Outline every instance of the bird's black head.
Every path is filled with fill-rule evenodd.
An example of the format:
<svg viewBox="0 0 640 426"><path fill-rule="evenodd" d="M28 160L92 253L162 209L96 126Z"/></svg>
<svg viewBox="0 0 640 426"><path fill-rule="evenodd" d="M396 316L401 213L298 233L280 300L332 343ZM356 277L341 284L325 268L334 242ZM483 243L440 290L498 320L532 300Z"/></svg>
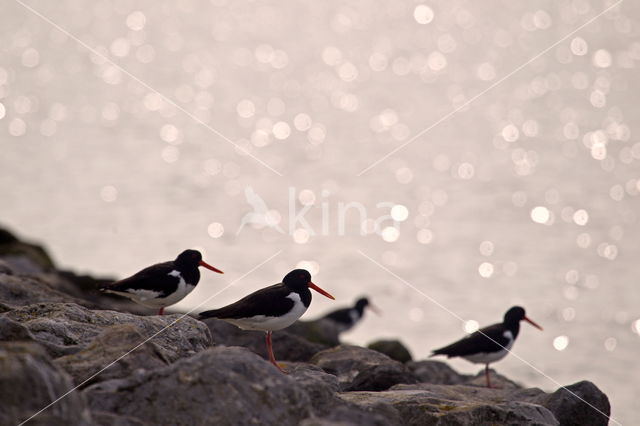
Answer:
<svg viewBox="0 0 640 426"><path fill-rule="evenodd" d="M358 299L355 304L355 308L361 311L370 304L368 298L364 297L359 299Z"/></svg>
<svg viewBox="0 0 640 426"><path fill-rule="evenodd" d="M519 322L523 320L530 323L530 324L539 329L542 330L542 327L541 327L526 316L525 309L519 306L514 306L507 311L504 316L504 324L509 325L519 324Z"/></svg>
<svg viewBox="0 0 640 426"><path fill-rule="evenodd" d="M199 251L191 249L187 249L177 256L174 262L179 269L196 269L200 266L204 267L218 273L223 273L222 271L210 265L202 260L202 255Z"/></svg>
<svg viewBox="0 0 640 426"><path fill-rule="evenodd" d="M307 270L301 269L297 269L290 272L283 278L282 283L288 287L293 289L297 289L308 288L309 284L311 281L311 274Z"/></svg>
<svg viewBox="0 0 640 426"><path fill-rule="evenodd" d="M297 269L290 272L283 278L282 283L289 288L297 292L304 291L308 291L308 287L331 299L335 298L330 294L316 285L311 281L311 274L307 270L301 269Z"/></svg>
<svg viewBox="0 0 640 426"><path fill-rule="evenodd" d="M513 323L518 322L524 319L526 315L525 314L525 309L519 306L514 306L507 311L504 316L504 322L507 323Z"/></svg>
<svg viewBox="0 0 640 426"><path fill-rule="evenodd" d="M179 254L175 260L175 263L179 266L193 267L197 267L202 260L202 256L200 252L196 250L188 249Z"/></svg>

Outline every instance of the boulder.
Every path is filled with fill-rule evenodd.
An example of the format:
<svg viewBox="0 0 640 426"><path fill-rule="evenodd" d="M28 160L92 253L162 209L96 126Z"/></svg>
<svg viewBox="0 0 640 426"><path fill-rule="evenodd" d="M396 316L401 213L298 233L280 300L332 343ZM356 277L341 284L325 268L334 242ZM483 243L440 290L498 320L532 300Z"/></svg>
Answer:
<svg viewBox="0 0 640 426"><path fill-rule="evenodd" d="M412 357L409 351L400 341L396 340L379 340L371 343L367 346L368 348L382 353L394 360L404 363L412 361Z"/></svg>
<svg viewBox="0 0 640 426"><path fill-rule="evenodd" d="M43 302L73 303L84 304L84 300L74 297L55 289L45 274L34 276L25 276L0 274L0 302L8 305L12 307L18 307Z"/></svg>
<svg viewBox="0 0 640 426"><path fill-rule="evenodd" d="M16 425L26 420L66 393L73 388L71 378L63 371L52 363L45 351L38 345L34 343L16 342L0 342L0 415L0 424L7 425ZM89 425L93 424L91 416L85 399L78 391L70 393L32 419L28 424L53 425L58 424L81 425Z"/></svg>
<svg viewBox="0 0 640 426"><path fill-rule="evenodd" d="M134 417L128 416L122 416L100 411L92 411L91 413L94 423L94 425L99 426L147 426L147 424L138 419Z"/></svg>
<svg viewBox="0 0 640 426"><path fill-rule="evenodd" d="M53 358L78 352L89 345L95 338L107 328L114 325L127 324L134 325L145 338L153 338L153 342L162 349L164 358L171 362L203 350L211 345L211 336L206 326L201 322L187 316L174 315L141 317L133 314L110 311L93 311L73 303L40 303L21 307L3 314L7 318L25 326L38 342L44 346Z"/></svg>
<svg viewBox="0 0 640 426"><path fill-rule="evenodd" d="M212 340L214 344L221 344L227 346L241 346L247 348L266 359L268 359L265 340L265 333L260 331L249 331L240 329L237 327L224 321L215 319L207 319L203 322L208 326L212 336ZM274 353L278 361L285 361L302 362L309 361L313 355L327 347L320 344L310 342L296 335L289 333L286 329L274 332L272 336Z"/></svg>
<svg viewBox="0 0 640 426"><path fill-rule="evenodd" d="M471 380L472 376L459 373L452 368L447 363L439 361L424 360L420 361L413 361L406 364L409 369L417 378L420 382L436 384L446 384L450 385L466 383Z"/></svg>
<svg viewBox="0 0 640 426"><path fill-rule="evenodd" d="M349 392L339 394L343 400L354 403L375 413L382 415L392 424L415 425L433 424L444 425L492 425L496 424L517 425L523 424L556 426L560 424L550 411L539 405L524 401L510 400L505 391L470 386L419 384L417 385L398 385L387 391L379 392Z"/></svg>
<svg viewBox="0 0 640 426"><path fill-rule="evenodd" d="M149 424L194 425L229 425L252 424L296 425L312 414L308 395L294 379L281 373L273 366L248 350L235 347L213 347L188 358L182 359L168 366L150 371L138 376L101 382L86 388L84 392L92 410L112 413L122 416L134 417Z"/></svg>
<svg viewBox="0 0 640 426"><path fill-rule="evenodd" d="M523 389L523 386L514 381L511 380L505 376L498 373L493 369L489 369L490 374L490 378L492 387L499 389L505 389L514 390ZM475 376L472 376L464 383L468 385L483 387L486 387L486 377L483 367Z"/></svg>
<svg viewBox="0 0 640 426"><path fill-rule="evenodd" d="M582 381L565 387L560 388L551 394L545 394L539 395L530 399L550 410L555 416L558 421L564 426L606 426L609 422L609 418L611 410L610 404L607 396L594 384L588 381Z"/></svg>
<svg viewBox="0 0 640 426"><path fill-rule="evenodd" d="M287 371L292 379L302 387L308 393L315 415L322 416L329 414L335 405L342 402L336 395L339 390L339 385L336 376L328 374L318 367L313 365L301 363L294 363L287 366Z"/></svg>
<svg viewBox="0 0 640 426"><path fill-rule="evenodd" d="M325 346L326 347L332 347L340 344L339 336L342 330L341 326L332 320L321 318L320 319L311 321L298 321L286 329L290 333L296 335L310 342L317 343Z"/></svg>
<svg viewBox="0 0 640 426"><path fill-rule="evenodd" d="M398 364L385 363L385 364L373 366L360 371L349 385L344 389L350 391L380 391L388 389L397 384L409 384L418 382L414 375L407 369Z"/></svg>
<svg viewBox="0 0 640 426"><path fill-rule="evenodd" d="M318 366L328 373L337 376L341 390L383 390L398 383L416 383L416 379L404 365L379 352L357 346L342 345L319 352L311 359L311 363Z"/></svg>
<svg viewBox="0 0 640 426"><path fill-rule="evenodd" d="M0 256L4 258L17 272L24 273L35 273L54 268L54 262L44 248L39 245L27 242L21 241L12 233L6 229L0 228Z"/></svg>
<svg viewBox="0 0 640 426"><path fill-rule="evenodd" d="M16 321L10 319L0 315L0 341L34 341L34 338L30 332L27 327Z"/></svg>
<svg viewBox="0 0 640 426"><path fill-rule="evenodd" d="M54 362L72 376L75 384L84 386L100 381L117 378L121 378L166 366L171 362L171 358L162 347L152 340L144 342L145 338L138 328L131 324L121 324L107 327L84 348L76 353L57 358ZM82 383L88 379L88 383Z"/></svg>

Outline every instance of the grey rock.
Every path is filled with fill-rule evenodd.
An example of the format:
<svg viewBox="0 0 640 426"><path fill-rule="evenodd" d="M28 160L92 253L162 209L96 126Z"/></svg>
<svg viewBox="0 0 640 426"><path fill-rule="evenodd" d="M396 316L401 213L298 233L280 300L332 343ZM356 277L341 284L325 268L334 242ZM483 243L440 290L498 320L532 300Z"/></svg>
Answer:
<svg viewBox="0 0 640 426"><path fill-rule="evenodd" d="M121 324L107 327L84 348L76 353L58 358L53 362L72 375L76 385L86 385L100 381L117 378L121 378L168 365L173 357L152 340L145 342L145 338L137 327L131 324Z"/></svg>
<svg viewBox="0 0 640 426"><path fill-rule="evenodd" d="M214 344L221 344L227 346L241 346L247 348L266 359L268 359L265 340L265 333L258 331L250 331L242 330L235 326L224 321L215 319L208 319L204 321L208 326L211 333ZM302 362L309 361L313 355L327 347L320 344L310 342L297 335L289 333L288 328L273 333L273 348L277 361L285 361Z"/></svg>
<svg viewBox="0 0 640 426"><path fill-rule="evenodd" d="M439 361L423 360L421 361L414 361L407 363L407 366L420 382L436 384L445 384L452 385L465 383L472 379L472 376L459 373L452 368L447 363Z"/></svg>
<svg viewBox="0 0 640 426"><path fill-rule="evenodd" d="M2 314L7 318L25 326L38 342L44 345L53 358L78 352L89 345L103 330L113 325L124 324L134 325L145 338L153 337L153 342L163 349L164 356L171 362L202 350L211 345L210 333L204 324L192 318L175 315L140 317L136 315L111 311L93 311L72 303L41 303L22 307Z"/></svg>
<svg viewBox="0 0 640 426"><path fill-rule="evenodd" d="M311 359L311 363L318 366L328 373L337 376L342 390L352 390L361 389L382 390L398 383L416 383L416 379L404 365L379 352L357 346L341 345L336 347L319 352Z"/></svg>
<svg viewBox="0 0 640 426"><path fill-rule="evenodd" d="M351 392L339 394L342 399L384 416L391 424L416 425L488 425L535 425L556 426L560 424L550 411L539 405L524 401L514 401L505 396L506 391L469 386L420 384L421 385L399 385L390 390L381 392Z"/></svg>
<svg viewBox="0 0 640 426"><path fill-rule="evenodd" d="M310 401L305 391L290 377L281 373L274 367L246 349L233 347L214 347L160 369L153 370L136 377L106 381L90 386L84 391L93 410L134 417L151 424L190 425L246 425L253 424L296 425L311 415Z"/></svg>
<svg viewBox="0 0 640 426"><path fill-rule="evenodd" d="M309 426L314 425L384 425L388 424L384 418L370 413L354 404L348 403L338 397L339 385L336 377L326 373L318 367L310 364L302 363L295 363L287 366L290 377L305 390L309 397L313 413L312 417L304 420L301 424Z"/></svg>
<svg viewBox="0 0 640 426"><path fill-rule="evenodd" d="M388 389L397 384L409 384L418 382L415 376L407 369L401 365L389 363L370 367L359 372L350 385L344 390L353 391L380 391Z"/></svg>
<svg viewBox="0 0 640 426"><path fill-rule="evenodd" d="M523 386L516 382L511 380L505 376L498 373L494 370L490 368L490 378L492 387L499 389L503 389L514 390L523 389ZM482 387L486 387L486 380L484 368L474 376L471 376L465 383L465 384Z"/></svg>
<svg viewBox="0 0 640 426"><path fill-rule="evenodd" d="M12 320L3 316L0 316L0 341L33 341L34 339L28 329L20 323Z"/></svg>
<svg viewBox="0 0 640 426"><path fill-rule="evenodd" d="M73 388L70 377L63 371L52 363L44 350L38 345L34 343L16 342L1 342L0 347L0 412L0 424L7 425L15 425L27 419ZM55 425L59 424L78 425L89 425L93 423L85 398L78 392L72 392L50 407L39 413L28 424Z"/></svg>
<svg viewBox="0 0 640 426"><path fill-rule="evenodd" d="M51 269L55 264L47 252L42 246L35 244L19 240L15 235L6 229L0 227L0 256L7 258L12 260L18 258L26 259L25 264L30 270L29 272L40 272L44 270Z"/></svg>
<svg viewBox="0 0 640 426"><path fill-rule="evenodd" d="M1 258L0 259L0 274L9 275L14 275L16 272L14 268L12 267L10 263L5 260Z"/></svg>
<svg viewBox="0 0 640 426"><path fill-rule="evenodd" d="M308 394L316 415L321 416L328 415L338 402L342 402L337 397L336 393L339 392L339 385L336 376L326 373L318 367L310 364L295 363L290 365L287 370L290 375Z"/></svg>
<svg viewBox="0 0 640 426"><path fill-rule="evenodd" d="M313 321L298 321L286 329L289 333L294 334L310 342L317 343L325 346L326 347L332 347L340 344L339 336L342 330L340 325L333 321L328 319L321 318Z"/></svg>
<svg viewBox="0 0 640 426"><path fill-rule="evenodd" d="M609 422L609 418L611 410L610 404L607 396L594 384L588 381L583 381L564 387L560 388L551 394L545 394L532 398L532 400L549 409L563 426L606 426Z"/></svg>
<svg viewBox="0 0 640 426"><path fill-rule="evenodd" d="M382 353L390 357L392 359L404 363L412 361L412 357L409 351L400 341L396 340L379 340L371 343L367 346L368 348Z"/></svg>
<svg viewBox="0 0 640 426"><path fill-rule="evenodd" d="M92 411L91 413L95 426L143 426L148 425L135 417L118 415L101 411Z"/></svg>
<svg viewBox="0 0 640 426"><path fill-rule="evenodd" d="M8 305L12 307L18 307L43 302L67 302L81 304L85 304L84 300L69 295L56 289L48 279L45 274L36 276L24 276L0 274L0 302Z"/></svg>

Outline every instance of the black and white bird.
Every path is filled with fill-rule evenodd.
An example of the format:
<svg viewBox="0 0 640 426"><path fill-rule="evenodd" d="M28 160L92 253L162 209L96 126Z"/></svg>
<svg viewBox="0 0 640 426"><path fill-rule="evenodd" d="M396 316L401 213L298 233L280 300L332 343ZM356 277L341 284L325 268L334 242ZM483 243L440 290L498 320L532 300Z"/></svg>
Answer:
<svg viewBox="0 0 640 426"><path fill-rule="evenodd" d="M222 274L223 272L203 261L201 253L196 250L185 250L177 256L175 260L156 264L148 267L127 278L101 287L101 291L126 297L139 304L152 308L159 309L159 315L163 315L165 307L176 303L188 295L196 286L200 279L200 273L198 267L202 266L215 272Z"/></svg>
<svg viewBox="0 0 640 426"><path fill-rule="evenodd" d="M487 387L491 387L489 372L489 364L497 361L503 358L508 354L514 343L519 333L520 325L520 321L525 320L542 331L542 327L526 317L524 308L515 305L506 312L502 323L494 324L478 330L466 337L447 346L432 351L431 356L441 355L445 355L449 358L454 357L460 357L473 363L485 364L485 374Z"/></svg>
<svg viewBox="0 0 640 426"><path fill-rule="evenodd" d="M277 367L280 371L285 372L276 362L272 346L272 332L283 329L291 325L305 313L311 303L312 297L310 288L329 298L334 299L332 295L317 286L312 282L310 273L302 269L297 269L290 272L283 278L282 282L262 289L248 295L234 303L221 308L203 312L199 315L199 319L215 318L223 320L245 330L260 330L266 332L266 344L270 362Z"/></svg>
<svg viewBox="0 0 640 426"><path fill-rule="evenodd" d="M328 319L336 323L340 332L344 332L350 329L363 318L365 309L365 307L380 315L380 311L365 297L364 297L357 300L354 306L333 311L323 317L324 319Z"/></svg>

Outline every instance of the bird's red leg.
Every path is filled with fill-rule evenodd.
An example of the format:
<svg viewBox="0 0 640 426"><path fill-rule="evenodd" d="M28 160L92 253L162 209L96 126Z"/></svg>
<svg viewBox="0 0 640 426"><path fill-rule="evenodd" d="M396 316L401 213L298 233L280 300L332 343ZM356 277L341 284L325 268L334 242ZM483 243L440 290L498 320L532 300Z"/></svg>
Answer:
<svg viewBox="0 0 640 426"><path fill-rule="evenodd" d="M159 311L158 315L162 315L160 316L164 315L164 307L161 307Z"/></svg>
<svg viewBox="0 0 640 426"><path fill-rule="evenodd" d="M491 385L489 369L489 364L486 364L485 367L485 374L487 387L489 388L493 387Z"/></svg>
<svg viewBox="0 0 640 426"><path fill-rule="evenodd" d="M287 374L286 371L281 368L276 361L273 353L272 342L272 332L268 331L266 335L266 342L269 359L269 360L277 369L283 373Z"/></svg>

